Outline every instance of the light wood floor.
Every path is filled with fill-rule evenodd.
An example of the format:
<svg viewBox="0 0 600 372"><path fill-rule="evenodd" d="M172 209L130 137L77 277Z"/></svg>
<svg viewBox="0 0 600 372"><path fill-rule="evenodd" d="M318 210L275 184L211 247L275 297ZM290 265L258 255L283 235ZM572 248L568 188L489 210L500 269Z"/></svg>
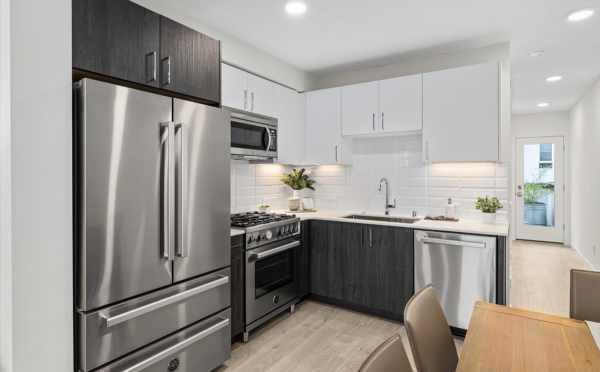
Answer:
<svg viewBox="0 0 600 372"><path fill-rule="evenodd" d="M560 244L555 244L517 240L512 242L511 255L512 283L510 297L511 306L563 316L569 316L569 301L570 269L589 269L585 260L573 249Z"/></svg>
<svg viewBox="0 0 600 372"><path fill-rule="evenodd" d="M248 344L234 344L231 359L218 372L349 372L356 371L369 354L383 341L399 331L402 335L406 349L412 362L408 343L404 329L401 324L311 301L306 301L296 307L296 313L283 315L273 321L253 334ZM512 278L511 299L512 306L567 316L569 307L569 272L571 268L586 268L586 262L573 250L560 245L520 241L515 241L512 246L511 255ZM456 342L459 352L463 341L457 338Z"/></svg>

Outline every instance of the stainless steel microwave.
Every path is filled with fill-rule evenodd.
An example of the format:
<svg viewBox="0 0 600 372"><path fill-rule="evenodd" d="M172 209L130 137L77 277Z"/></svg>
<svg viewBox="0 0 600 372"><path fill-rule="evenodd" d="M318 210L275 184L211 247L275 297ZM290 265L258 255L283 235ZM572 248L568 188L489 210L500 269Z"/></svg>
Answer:
<svg viewBox="0 0 600 372"><path fill-rule="evenodd" d="M278 126L276 118L261 115L233 109L229 109L231 113L231 157L237 159L270 161L277 158Z"/></svg>

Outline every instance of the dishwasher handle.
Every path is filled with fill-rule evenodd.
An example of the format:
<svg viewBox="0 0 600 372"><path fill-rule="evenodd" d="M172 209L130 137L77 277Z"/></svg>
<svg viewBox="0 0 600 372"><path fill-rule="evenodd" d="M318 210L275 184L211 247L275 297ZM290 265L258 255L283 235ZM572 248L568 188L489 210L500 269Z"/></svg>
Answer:
<svg viewBox="0 0 600 372"><path fill-rule="evenodd" d="M474 242L454 240L427 237L423 237L420 241L425 244L435 244L442 245L457 246L464 247L477 248L486 249L486 242Z"/></svg>

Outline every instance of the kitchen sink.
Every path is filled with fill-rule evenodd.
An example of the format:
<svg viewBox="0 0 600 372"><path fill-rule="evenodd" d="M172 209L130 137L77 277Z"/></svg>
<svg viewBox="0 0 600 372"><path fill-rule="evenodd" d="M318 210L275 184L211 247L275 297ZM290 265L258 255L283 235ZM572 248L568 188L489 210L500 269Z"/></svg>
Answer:
<svg viewBox="0 0 600 372"><path fill-rule="evenodd" d="M343 218L353 219L360 220L383 221L384 222L405 223L409 224L414 223L420 220L419 218L403 217L380 216L360 215L353 214L353 215L344 216Z"/></svg>

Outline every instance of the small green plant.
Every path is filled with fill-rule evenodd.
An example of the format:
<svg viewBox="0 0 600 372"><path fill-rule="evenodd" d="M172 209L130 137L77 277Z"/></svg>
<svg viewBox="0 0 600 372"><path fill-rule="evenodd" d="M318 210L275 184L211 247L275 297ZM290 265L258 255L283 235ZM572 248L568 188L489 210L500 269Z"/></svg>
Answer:
<svg viewBox="0 0 600 372"><path fill-rule="evenodd" d="M306 169L303 168L299 170L294 168L291 173L287 174L283 177L281 179L282 182L287 185L294 190L301 190L307 188L313 190L315 190L313 185L317 182L310 178L306 173Z"/></svg>
<svg viewBox="0 0 600 372"><path fill-rule="evenodd" d="M536 203L540 199L549 193L553 190L553 185L544 183L525 183L524 188L524 202L527 204L531 204Z"/></svg>
<svg viewBox="0 0 600 372"><path fill-rule="evenodd" d="M497 197L493 197L489 198L487 195L485 198L478 197L475 205L476 209L480 210L484 213L494 213L499 209L503 208L503 206L500 202Z"/></svg>

